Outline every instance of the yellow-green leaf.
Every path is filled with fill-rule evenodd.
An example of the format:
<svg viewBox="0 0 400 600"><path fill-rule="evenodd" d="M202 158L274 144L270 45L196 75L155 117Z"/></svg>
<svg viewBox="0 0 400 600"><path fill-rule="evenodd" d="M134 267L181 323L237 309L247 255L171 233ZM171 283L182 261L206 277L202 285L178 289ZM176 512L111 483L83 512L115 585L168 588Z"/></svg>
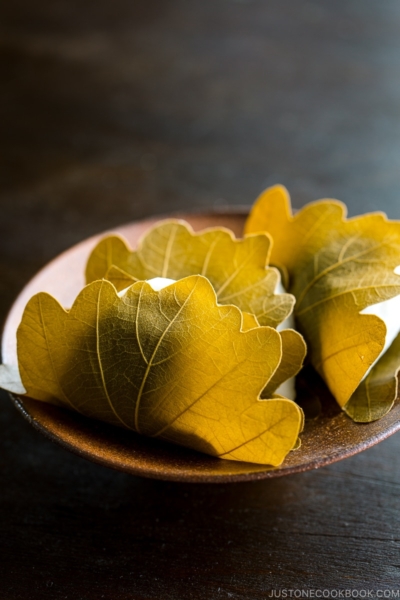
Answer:
<svg viewBox="0 0 400 600"><path fill-rule="evenodd" d="M364 309L400 295L400 278L394 271L400 264L400 222L389 221L383 213L373 213L346 220L346 208L343 203L333 200L323 200L311 203L294 215L291 210L289 195L283 186L275 186L262 194L255 204L245 226L246 233L268 232L274 240L270 262L287 274L288 290L296 296L295 318L298 328L304 334L313 364L325 380L341 407L346 405L372 366L384 351L387 333L385 322L375 314L360 314ZM380 411L371 412L366 397L366 385L357 391L358 421L361 403L360 394L365 396L365 409L364 420L373 420ZM369 380L370 384L377 371L375 369Z"/></svg>
<svg viewBox="0 0 400 600"><path fill-rule="evenodd" d="M286 329L281 332L282 346L282 358L279 366L261 395L262 398L269 398L279 388L281 393L285 390L280 387L296 376L302 368L307 349L303 337L298 332L291 329Z"/></svg>
<svg viewBox="0 0 400 600"><path fill-rule="evenodd" d="M344 407L345 412L356 422L368 422L379 419L390 411L398 394L398 376L400 365L400 335L398 335L394 342L365 378Z"/></svg>
<svg viewBox="0 0 400 600"><path fill-rule="evenodd" d="M294 299L290 294L275 292L280 280L279 272L274 268L268 267L271 245L269 236L261 234L238 241L228 229L220 228L212 228L196 234L186 222L177 220L168 220L160 223L147 232L139 243L136 251L131 250L121 237L112 235L101 240L92 253L87 264L86 275L87 283L104 278L112 282L118 290L122 290L134 281L162 277L177 280L192 275L198 274L207 277L214 287L220 304L234 304L243 311L255 315L260 324L275 327L287 318L293 309Z"/></svg>
<svg viewBox="0 0 400 600"><path fill-rule="evenodd" d="M302 410L293 402L283 398L260 399L260 392L268 385L282 361L282 335L271 327L255 327L243 332L243 314L234 306L218 306L214 289L206 278L192 275L155 292L147 282L137 282L119 294L111 283L105 280L94 282L83 289L69 311L64 310L52 296L41 292L29 301L17 333L19 366L22 380L29 396L76 410L85 415L227 459L278 465L295 445L303 422Z"/></svg>
<svg viewBox="0 0 400 600"><path fill-rule="evenodd" d="M250 313L242 313L242 331L247 331L249 330L260 326L258 322L256 317Z"/></svg>

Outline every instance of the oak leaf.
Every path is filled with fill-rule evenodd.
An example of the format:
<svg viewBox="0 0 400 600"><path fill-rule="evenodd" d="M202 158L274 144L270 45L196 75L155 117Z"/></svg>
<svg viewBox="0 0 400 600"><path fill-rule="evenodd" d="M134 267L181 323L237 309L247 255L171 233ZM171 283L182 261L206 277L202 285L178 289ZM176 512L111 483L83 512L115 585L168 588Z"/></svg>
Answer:
<svg viewBox="0 0 400 600"><path fill-rule="evenodd" d="M86 286L77 297L71 309L67 311L48 293L39 293L28 302L17 335L19 368L23 384L29 397L75 410L85 415L223 458L278 466L296 445L303 422L302 410L291 400L274 396L271 383L282 361L282 348L287 341L277 330L249 321L245 332L243 315L236 306L219 306L213 287L203 276L190 276L172 284L157 292L147 282L137 282L118 294L114 286L106 280L96 281ZM260 394L265 388L270 392L267 400L260 400ZM299 350L304 357L304 344L299 336L300 341Z"/></svg>
<svg viewBox="0 0 400 600"><path fill-rule="evenodd" d="M400 279L395 270L400 264L400 222L389 221L384 213L372 213L348 219L346 206L337 200L322 200L308 204L296 214L292 214L288 192L281 186L276 186L265 191L256 202L245 225L245 233L268 232L274 240L270 262L282 270L289 291L296 296L295 317L297 326L306 339L312 363L324 379L341 407L358 421L370 421L381 417L385 410L381 407L391 405L397 392L395 360L391 359L389 369L385 358L384 370L376 363L400 329L399 309ZM377 399L380 393L385 398L380 407ZM374 390L374 403L370 398L370 389Z"/></svg>
<svg viewBox="0 0 400 600"><path fill-rule="evenodd" d="M86 274L87 283L104 278L112 282L118 290L124 289L134 281L161 277L176 280L192 275L202 275L208 278L215 289L219 304L234 304L244 312L254 314L260 324L276 327L290 315L293 309L294 299L292 295L285 293L276 293L280 280L279 270L267 266L271 251L271 238L264 234L252 236L242 240L235 239L231 231L224 228L211 228L196 234L186 222L178 220L166 220L156 225L145 234L140 241L136 250L130 249L124 239L119 236L111 235L101 240L93 251L87 263Z"/></svg>

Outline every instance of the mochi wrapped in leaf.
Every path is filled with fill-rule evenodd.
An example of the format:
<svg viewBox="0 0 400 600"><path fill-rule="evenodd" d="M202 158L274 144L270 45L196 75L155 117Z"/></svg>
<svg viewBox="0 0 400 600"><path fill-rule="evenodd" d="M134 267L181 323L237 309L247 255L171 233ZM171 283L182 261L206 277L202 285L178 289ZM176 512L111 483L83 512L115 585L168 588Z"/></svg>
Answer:
<svg viewBox="0 0 400 600"><path fill-rule="evenodd" d="M273 328L259 325L254 318L245 328L243 314L233 305L219 306L213 287L203 276L190 276L156 291L147 282L137 282L119 293L107 280L95 281L84 288L68 312L48 293L39 293L29 301L17 333L19 369L27 394L35 399L56 404L148 436L159 438L226 459L273 465L279 465L289 451L295 447L303 424L302 411L293 401L274 395L274 385L293 374L293 363L301 364L306 350L301 336L295 332L281 334ZM287 334L296 336L298 353L289 370L284 354Z"/></svg>
<svg viewBox="0 0 400 600"><path fill-rule="evenodd" d="M400 278L396 271L400 264L400 222L389 221L384 213L372 213L348 219L345 204L335 200L323 200L310 203L293 216L291 209L289 195L283 186L276 186L265 191L256 202L246 223L245 232L251 234L264 231L270 233L274 241L270 261L282 271L288 290L296 296L295 318L298 327L305 337L312 362L324 379L341 407L355 420L365 422L380 418L390 409L397 395L397 373L400 362L397 353L399 342L397 338L400 328ZM394 345L384 354L394 340Z"/></svg>
<svg viewBox="0 0 400 600"><path fill-rule="evenodd" d="M104 277L121 290L137 280L159 281L166 280L173 281L194 274L201 274L209 279L215 289L219 304L234 304L243 311L245 321L253 322L253 314L258 324L281 328L294 328L292 313L295 300L291 294L287 294L281 283L279 271L269 266L272 242L269 234L261 234L237 240L229 229L213 227L195 234L188 222L171 218L156 224L140 239L136 250L132 250L122 237L114 235L107 236L100 241L90 255L86 269L86 279L88 283ZM277 392L292 399L296 396L294 377L283 382ZM289 334L287 338L296 343L292 355L299 355L299 340ZM298 361L291 364L291 371L298 373Z"/></svg>
<svg viewBox="0 0 400 600"><path fill-rule="evenodd" d="M279 288L280 276L278 269L268 267L272 243L269 235L261 234L242 239L235 239L231 231L225 228L211 228L198 233L194 232L188 223L180 220L166 220L157 224L142 237L136 250L132 250L122 237L114 235L107 236L100 241L89 257L86 270L86 279L87 283L104 278L112 282L119 291L137 280L147 280L159 277L177 280L192 275L202 275L211 281L220 304L234 304L243 311L255 315L260 324L276 327L292 313L295 300L292 295Z"/></svg>

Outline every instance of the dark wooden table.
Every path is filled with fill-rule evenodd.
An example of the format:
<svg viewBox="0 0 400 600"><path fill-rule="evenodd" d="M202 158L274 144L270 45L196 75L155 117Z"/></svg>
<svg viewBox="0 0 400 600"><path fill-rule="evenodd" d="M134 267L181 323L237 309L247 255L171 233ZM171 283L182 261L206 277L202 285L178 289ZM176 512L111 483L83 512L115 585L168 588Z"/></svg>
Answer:
<svg viewBox="0 0 400 600"><path fill-rule="evenodd" d="M3 0L1 11L1 82L0 308L2 319L22 285L46 262L82 238L118 224L158 213L233 204L249 204L264 187L278 181L288 185L297 206L322 196L338 197L348 203L351 214L371 209L385 209L391 217L400 219L400 3L396 0L247 0L85 0ZM86 462L46 440L22 419L3 392L0 410L0 598L5 600L249 599L262 599L284 590L400 590L400 434L359 456L320 470L265 482L224 485L185 485L139 479Z"/></svg>

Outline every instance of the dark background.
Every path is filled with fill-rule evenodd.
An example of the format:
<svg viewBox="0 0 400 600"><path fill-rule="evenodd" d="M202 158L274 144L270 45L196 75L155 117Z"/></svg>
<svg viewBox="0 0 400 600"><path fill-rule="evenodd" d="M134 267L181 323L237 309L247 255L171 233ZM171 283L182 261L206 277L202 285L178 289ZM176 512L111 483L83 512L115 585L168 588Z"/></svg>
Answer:
<svg viewBox="0 0 400 600"><path fill-rule="evenodd" d="M264 187L280 181L290 189L296 206L320 197L338 197L347 203L351 214L376 209L384 210L393 218L400 218L400 2L396 0L112 0L29 0L3 0L0 17L0 126L0 302L1 320L24 283L52 257L87 236L130 220L181 209L199 209L230 204L251 204ZM44 439L25 423L2 392L0 412L0 599L138 600L143 599L263 599L271 589L400 589L400 435L358 456L317 471L264 482L224 485L184 485L137 479L88 463Z"/></svg>

